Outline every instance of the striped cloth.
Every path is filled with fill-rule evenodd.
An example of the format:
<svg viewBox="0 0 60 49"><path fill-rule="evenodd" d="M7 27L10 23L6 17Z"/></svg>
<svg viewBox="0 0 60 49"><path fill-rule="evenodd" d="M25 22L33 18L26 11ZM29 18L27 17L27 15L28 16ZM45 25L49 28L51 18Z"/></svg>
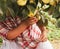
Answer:
<svg viewBox="0 0 60 49"><path fill-rule="evenodd" d="M41 32L37 25L36 24L32 24L34 25L29 26L24 32L17 37L15 41L16 41L16 43L20 45L20 47L21 45L23 49L35 49L36 48L38 43L39 43L39 40ZM5 21L4 22L0 22L0 34L5 38L7 33L9 33L7 32L19 26L21 22L20 18L17 16L15 18L11 17L7 17Z"/></svg>

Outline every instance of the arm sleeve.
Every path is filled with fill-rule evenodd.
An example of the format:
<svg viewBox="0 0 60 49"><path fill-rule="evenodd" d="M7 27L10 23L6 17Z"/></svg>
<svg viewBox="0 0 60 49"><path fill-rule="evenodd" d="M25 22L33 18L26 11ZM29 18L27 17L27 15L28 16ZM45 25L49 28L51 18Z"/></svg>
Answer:
<svg viewBox="0 0 60 49"><path fill-rule="evenodd" d="M2 35L3 37L7 37L6 36L8 32L9 31L15 28L19 25L20 25L21 21L19 17L17 16L13 18L11 17L7 17L5 21L0 23L0 35Z"/></svg>
<svg viewBox="0 0 60 49"><path fill-rule="evenodd" d="M5 39L6 37L6 33L10 30L5 29L7 28L2 27L2 25L0 25L0 36L4 37Z"/></svg>
<svg viewBox="0 0 60 49"><path fill-rule="evenodd" d="M30 29L30 34L36 42L36 39L38 41L40 37L41 33L41 30L39 28L36 24L33 24Z"/></svg>

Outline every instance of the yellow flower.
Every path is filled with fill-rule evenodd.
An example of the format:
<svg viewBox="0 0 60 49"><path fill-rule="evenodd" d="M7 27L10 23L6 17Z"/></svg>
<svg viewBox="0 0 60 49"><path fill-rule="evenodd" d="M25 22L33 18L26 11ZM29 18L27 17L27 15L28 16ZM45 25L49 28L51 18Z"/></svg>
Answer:
<svg viewBox="0 0 60 49"><path fill-rule="evenodd" d="M21 6L22 6L26 5L27 1L28 0L17 0L17 4Z"/></svg>
<svg viewBox="0 0 60 49"><path fill-rule="evenodd" d="M34 15L34 14L31 10L28 15L28 17L33 17Z"/></svg>
<svg viewBox="0 0 60 49"><path fill-rule="evenodd" d="M30 3L34 3L34 0L30 0Z"/></svg>
<svg viewBox="0 0 60 49"><path fill-rule="evenodd" d="M36 9L34 13L31 10L30 13L28 14L28 17L34 17L34 16L39 20L42 18L39 15L36 15L37 10ZM35 15L36 15L36 16Z"/></svg>
<svg viewBox="0 0 60 49"><path fill-rule="evenodd" d="M39 16L35 17L39 20L42 18Z"/></svg>
<svg viewBox="0 0 60 49"><path fill-rule="evenodd" d="M52 0L50 0L50 5L55 6L56 5L56 1Z"/></svg>
<svg viewBox="0 0 60 49"><path fill-rule="evenodd" d="M45 3L46 4L50 2L50 0L42 0L44 4Z"/></svg>

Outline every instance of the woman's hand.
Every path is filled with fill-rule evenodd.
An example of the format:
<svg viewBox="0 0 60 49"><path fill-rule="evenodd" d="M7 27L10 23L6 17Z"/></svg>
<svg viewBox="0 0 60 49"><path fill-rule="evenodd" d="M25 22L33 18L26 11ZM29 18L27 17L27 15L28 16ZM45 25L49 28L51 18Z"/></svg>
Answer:
<svg viewBox="0 0 60 49"><path fill-rule="evenodd" d="M31 25L39 21L38 20L36 17L31 17L25 20L27 21L25 22L27 25Z"/></svg>
<svg viewBox="0 0 60 49"><path fill-rule="evenodd" d="M40 28L42 31L40 38L40 41L43 42L47 41L47 33L48 31L45 26L43 26Z"/></svg>
<svg viewBox="0 0 60 49"><path fill-rule="evenodd" d="M47 41L47 34L46 33L42 33L40 37L40 42L44 42Z"/></svg>

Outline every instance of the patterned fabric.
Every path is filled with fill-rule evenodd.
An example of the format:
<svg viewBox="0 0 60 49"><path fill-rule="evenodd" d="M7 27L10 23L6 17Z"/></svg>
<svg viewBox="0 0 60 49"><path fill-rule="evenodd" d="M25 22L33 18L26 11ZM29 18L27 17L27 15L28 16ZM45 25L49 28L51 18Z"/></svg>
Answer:
<svg viewBox="0 0 60 49"><path fill-rule="evenodd" d="M38 43L39 43L39 40L41 32L37 25L36 24L32 24L34 25L28 27L25 31L16 38L16 42L21 46L24 48L22 49L35 49L36 48ZM6 21L2 22L0 22L0 34L4 36L2 37L6 37L6 33L11 30L17 27L21 22L20 18L18 16L14 18L10 17L8 17L7 16Z"/></svg>
<svg viewBox="0 0 60 49"><path fill-rule="evenodd" d="M24 34L21 34L18 38L17 36L18 42L24 49L35 49L36 48L38 43L39 43L39 40L41 32L37 25L35 24L33 24L33 25L27 28L23 33ZM21 37L22 37L22 38L21 39Z"/></svg>
<svg viewBox="0 0 60 49"><path fill-rule="evenodd" d="M4 36L2 37L5 37L7 32L15 28L19 25L21 21L19 17L17 16L14 18L10 16L5 18L7 19L3 22L0 22L0 34Z"/></svg>

